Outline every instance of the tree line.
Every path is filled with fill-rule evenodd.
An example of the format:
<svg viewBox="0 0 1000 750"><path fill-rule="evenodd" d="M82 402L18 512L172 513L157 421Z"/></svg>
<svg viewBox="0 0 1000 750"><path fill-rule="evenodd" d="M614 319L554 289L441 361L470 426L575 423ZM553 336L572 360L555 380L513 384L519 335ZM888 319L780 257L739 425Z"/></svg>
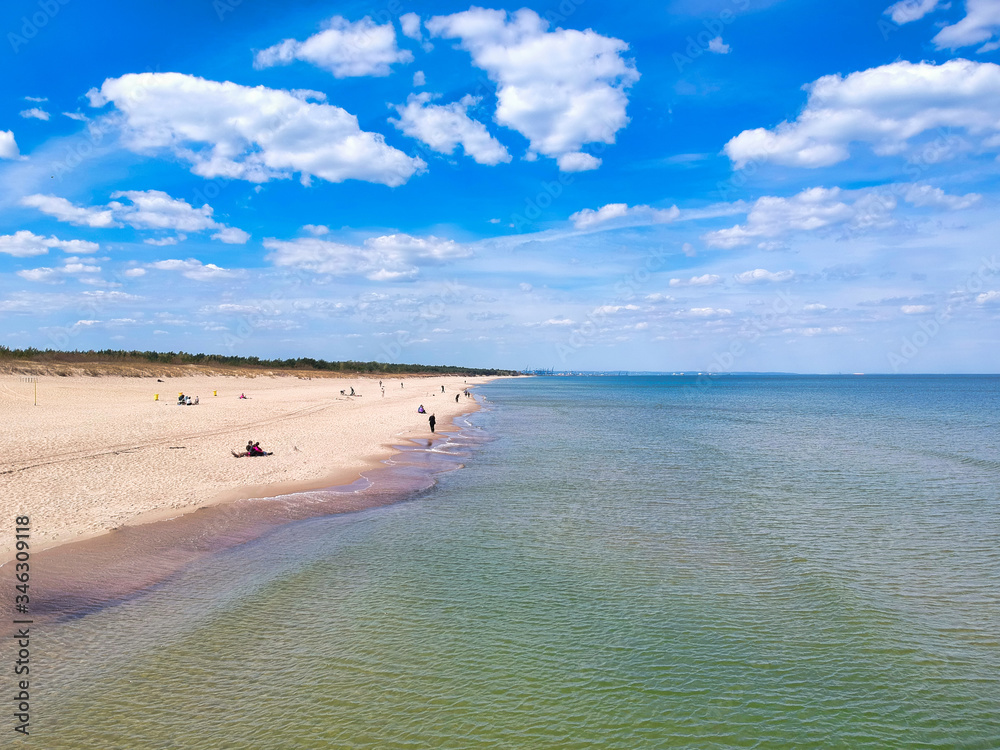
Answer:
<svg viewBox="0 0 1000 750"><path fill-rule="evenodd" d="M263 369L332 371L345 373L486 375L493 376L518 374L514 371L492 368L473 368L448 365L434 365L349 361L331 361L306 357L283 359L271 359L202 353L110 350L64 351L49 349L42 350L31 347L24 349L13 349L0 345L0 360L14 360L66 364L104 363L137 364L199 365L241 367Z"/></svg>

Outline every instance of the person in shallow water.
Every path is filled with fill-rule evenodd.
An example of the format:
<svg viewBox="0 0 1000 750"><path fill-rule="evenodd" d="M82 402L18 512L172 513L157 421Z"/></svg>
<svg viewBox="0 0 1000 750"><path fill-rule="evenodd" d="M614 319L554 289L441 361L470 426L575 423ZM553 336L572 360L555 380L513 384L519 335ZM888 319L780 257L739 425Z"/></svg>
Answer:
<svg viewBox="0 0 1000 750"><path fill-rule="evenodd" d="M431 432L434 433L435 429L436 419L434 414L431 414L429 418L429 424Z"/></svg>

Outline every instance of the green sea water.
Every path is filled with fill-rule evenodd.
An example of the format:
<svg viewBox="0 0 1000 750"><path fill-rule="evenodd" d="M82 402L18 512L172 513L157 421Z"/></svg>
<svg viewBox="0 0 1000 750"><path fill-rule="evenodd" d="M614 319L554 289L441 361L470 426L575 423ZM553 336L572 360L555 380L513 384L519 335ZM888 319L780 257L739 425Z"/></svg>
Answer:
<svg viewBox="0 0 1000 750"><path fill-rule="evenodd" d="M48 625L33 645L32 737L26 741L7 729L3 747L72 748L733 748L1000 748L1000 377L963 377L727 377L703 386L684 378L543 378L496 382L480 389L488 408L469 419L469 438L458 436L438 450L467 455L465 468L441 475L437 486L395 506L287 524L254 541L207 557L154 589L82 617Z"/></svg>

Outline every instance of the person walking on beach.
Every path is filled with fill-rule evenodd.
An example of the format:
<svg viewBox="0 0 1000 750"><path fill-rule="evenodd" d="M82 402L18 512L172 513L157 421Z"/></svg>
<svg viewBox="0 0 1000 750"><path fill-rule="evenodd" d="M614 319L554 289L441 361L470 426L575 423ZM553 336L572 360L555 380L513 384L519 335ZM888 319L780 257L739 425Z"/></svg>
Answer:
<svg viewBox="0 0 1000 750"><path fill-rule="evenodd" d="M456 394L455 399L456 403L458 403L460 394Z"/></svg>
<svg viewBox="0 0 1000 750"><path fill-rule="evenodd" d="M429 424L431 432L434 433L435 429L436 419L434 414L431 414L429 418Z"/></svg>
<svg viewBox="0 0 1000 750"><path fill-rule="evenodd" d="M445 387L443 384L441 387L441 392L444 393L445 391Z"/></svg>

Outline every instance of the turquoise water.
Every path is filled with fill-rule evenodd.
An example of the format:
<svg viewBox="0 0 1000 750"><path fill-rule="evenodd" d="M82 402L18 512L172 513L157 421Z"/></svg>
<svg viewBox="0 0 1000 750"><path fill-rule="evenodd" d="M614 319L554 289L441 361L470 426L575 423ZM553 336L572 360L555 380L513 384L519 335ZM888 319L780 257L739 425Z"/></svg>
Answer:
<svg viewBox="0 0 1000 750"><path fill-rule="evenodd" d="M701 388L682 378L550 378L499 381L479 389L491 404L472 418L476 435L493 437L433 488L400 505L288 524L257 540L211 556L143 595L75 620L49 625L39 643L32 741L45 748L929 748L1000 748L1000 377L745 378L728 377Z"/></svg>

